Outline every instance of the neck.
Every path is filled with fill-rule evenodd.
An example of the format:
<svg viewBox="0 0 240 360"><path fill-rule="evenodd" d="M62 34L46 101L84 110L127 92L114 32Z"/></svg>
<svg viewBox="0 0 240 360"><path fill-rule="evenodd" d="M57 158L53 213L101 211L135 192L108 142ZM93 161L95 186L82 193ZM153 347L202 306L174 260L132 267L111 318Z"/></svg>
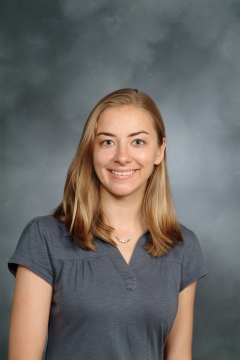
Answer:
<svg viewBox="0 0 240 360"><path fill-rule="evenodd" d="M102 210L106 222L111 226L113 226L116 230L120 229L124 230L125 228L128 233L142 222L144 215L142 209L142 199L138 197L132 198L127 198L121 197L117 198L107 194L101 194L100 201L100 206Z"/></svg>

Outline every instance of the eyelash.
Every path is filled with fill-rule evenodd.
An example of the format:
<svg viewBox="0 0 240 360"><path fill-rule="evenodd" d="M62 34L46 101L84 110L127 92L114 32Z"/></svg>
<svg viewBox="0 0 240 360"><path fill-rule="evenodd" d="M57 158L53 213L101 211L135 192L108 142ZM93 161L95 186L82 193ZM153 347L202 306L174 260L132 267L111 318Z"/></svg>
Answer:
<svg viewBox="0 0 240 360"><path fill-rule="evenodd" d="M109 146L112 145L113 141L111 140L104 140L101 144L105 146ZM110 142L111 142L111 144L106 144Z"/></svg>
<svg viewBox="0 0 240 360"><path fill-rule="evenodd" d="M140 146L144 144L145 142L143 140L139 139L136 139L132 142L136 144L134 145ZM112 145L113 141L109 139L110 140L104 140L101 144L105 146L109 146ZM141 144L138 143L137 145L136 142L141 142ZM112 144L109 144L110 143Z"/></svg>

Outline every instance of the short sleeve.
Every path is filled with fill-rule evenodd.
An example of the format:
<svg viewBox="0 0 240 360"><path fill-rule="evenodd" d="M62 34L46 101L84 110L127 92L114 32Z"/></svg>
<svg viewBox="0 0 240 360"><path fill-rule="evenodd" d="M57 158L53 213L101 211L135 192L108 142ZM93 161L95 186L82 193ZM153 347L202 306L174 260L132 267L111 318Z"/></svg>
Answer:
<svg viewBox="0 0 240 360"><path fill-rule="evenodd" d="M51 262L51 258L49 250L49 246L44 229L43 223L41 217L39 217L30 221L26 226L22 233L14 253L9 260L8 265L10 272L16 277L17 267L18 265L22 265L28 268L46 281L51 285L53 285L53 274Z"/></svg>
<svg viewBox="0 0 240 360"><path fill-rule="evenodd" d="M182 266L182 277L181 279L180 292L193 282L197 281L199 279L207 274L206 268L204 262L201 248L198 240L196 236L192 231L188 231L186 242L188 245L185 253L184 260Z"/></svg>

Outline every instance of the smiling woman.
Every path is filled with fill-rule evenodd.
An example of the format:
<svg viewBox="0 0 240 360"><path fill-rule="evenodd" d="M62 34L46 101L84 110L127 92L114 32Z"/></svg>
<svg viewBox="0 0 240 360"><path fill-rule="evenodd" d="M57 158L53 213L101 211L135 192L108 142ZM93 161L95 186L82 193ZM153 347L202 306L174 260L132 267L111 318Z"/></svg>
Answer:
<svg viewBox="0 0 240 360"><path fill-rule="evenodd" d="M159 146L156 132L153 126L152 121L146 112L132 105L125 105L125 106L110 108L105 110L100 116L97 123L97 134L94 142L93 155L93 163L96 174L100 182L100 193L107 191L114 196L131 196L132 200L144 197L144 193L147 185L147 181L150 177L153 171L154 165L159 165L164 156L165 144L165 139L163 139L163 144Z"/></svg>
<svg viewBox="0 0 240 360"><path fill-rule="evenodd" d="M89 115L75 156L69 168L66 181L63 200L51 215L33 219L24 229L16 250L9 262L10 271L16 276L16 285L13 303L10 334L9 359L41 359L48 328L48 339L46 359L133 360L145 359L158 360L190 360L192 332L194 298L196 281L206 273L198 240L192 232L177 222L170 191L166 165L166 136L162 117L156 105L148 95L133 89L122 89L109 94L98 103Z"/></svg>
<svg viewBox="0 0 240 360"><path fill-rule="evenodd" d="M121 228L117 231L123 233L129 232L131 226L135 230L140 223L142 218L146 217L145 226L150 230L151 236L145 248L154 256L160 256L175 244L183 240L179 225L176 220L174 206L172 202L166 164L166 141L164 124L159 110L154 102L147 94L130 89L122 89L108 95L95 106L88 118L75 156L70 166L66 181L63 201L55 212L55 216L64 222L77 243L83 248L95 250L94 235L106 240L115 245L112 234L114 229ZM125 138L132 139L140 131L145 131L152 141L147 141L145 154L150 157L155 146L159 156L159 164L153 162L158 162L157 158L149 165L150 167L145 188L140 197L137 197L135 192L130 196L124 198L124 193L119 193L118 203L122 204L123 200L129 204L133 204L137 210L138 217L132 225L128 223L129 215L124 212L127 219L122 219L118 213L116 219L110 224L106 213L110 208L110 204L103 205L103 195L104 187L101 181L98 167L96 163L97 153L103 153L100 149L105 149L118 138L116 157L120 157L124 147L123 137L119 139L119 131L127 126L130 132L123 134ZM118 182L119 191L124 185L126 190L134 181ZM112 170L124 168L117 160ZM107 172L102 170L100 175L106 179ZM142 168L135 172L143 174L146 167ZM102 139L103 147L98 146L102 136L108 136ZM133 166L134 160L132 159L130 164L124 169L129 170L129 166ZM106 158L107 151L105 151L103 157ZM129 152L123 156L131 156ZM143 147L136 146L139 150ZM108 135L114 135L110 139ZM131 148L135 148L134 144Z"/></svg>

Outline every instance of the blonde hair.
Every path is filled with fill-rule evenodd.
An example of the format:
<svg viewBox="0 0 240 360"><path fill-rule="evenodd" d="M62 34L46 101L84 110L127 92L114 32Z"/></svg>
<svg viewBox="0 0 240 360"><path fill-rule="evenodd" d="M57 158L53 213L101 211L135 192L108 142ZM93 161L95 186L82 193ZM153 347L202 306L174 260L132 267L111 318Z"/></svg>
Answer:
<svg viewBox="0 0 240 360"><path fill-rule="evenodd" d="M69 168L64 189L64 195L62 203L54 210L54 216L64 222L69 232L80 247L95 251L94 237L99 237L112 244L116 245L111 236L113 228L105 224L103 218L103 214L99 205L99 180L96 175L93 166L93 146L98 119L101 113L106 109L112 107L117 107L125 105L132 105L147 111L151 118L158 137L159 146L163 143L163 138L165 138L165 129L161 114L155 102L146 94L138 91L134 89L126 88L111 93L98 102L91 112L84 127L78 148L76 153ZM175 211L171 195L166 163L166 152L164 158L160 165L155 165L152 174L148 180L143 202L143 212L146 218L151 236L146 246L146 250L154 256L159 256L166 252L169 248L173 248L177 242L182 241L182 237L179 225L176 219Z"/></svg>

